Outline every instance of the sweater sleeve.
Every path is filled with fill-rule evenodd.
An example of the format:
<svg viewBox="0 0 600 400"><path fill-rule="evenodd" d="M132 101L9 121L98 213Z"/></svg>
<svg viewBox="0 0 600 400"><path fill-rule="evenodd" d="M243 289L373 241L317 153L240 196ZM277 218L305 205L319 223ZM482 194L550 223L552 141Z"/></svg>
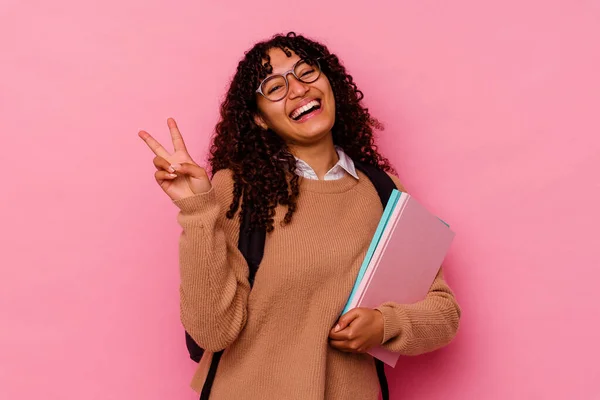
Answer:
<svg viewBox="0 0 600 400"><path fill-rule="evenodd" d="M385 303L376 308L382 313L384 321L384 334L382 346L391 351L406 355L418 355L436 350L450 343L456 335L458 330L461 311L453 292L444 280L443 269L441 266L425 299L412 304L400 304L392 302ZM406 191L395 176L391 176L400 190Z"/></svg>
<svg viewBox="0 0 600 400"><path fill-rule="evenodd" d="M444 280L441 267L428 294L424 300L411 304L400 304L391 302L385 303L376 308L383 314L384 324L384 334L382 346L391 351L406 355L418 355L436 350L450 343L455 336L458 330L461 311L453 293Z"/></svg>
<svg viewBox="0 0 600 400"><path fill-rule="evenodd" d="M248 269L245 259L237 247L239 232L239 220L237 214L232 220L225 216L233 197L233 181L230 171L223 170L216 173L212 180L212 189L208 192L173 201L179 209L177 220L183 229L179 241L180 287L180 314L182 323L185 329L199 346L212 352L224 349L235 340L245 325L247 313L246 308L250 286L248 280Z"/></svg>

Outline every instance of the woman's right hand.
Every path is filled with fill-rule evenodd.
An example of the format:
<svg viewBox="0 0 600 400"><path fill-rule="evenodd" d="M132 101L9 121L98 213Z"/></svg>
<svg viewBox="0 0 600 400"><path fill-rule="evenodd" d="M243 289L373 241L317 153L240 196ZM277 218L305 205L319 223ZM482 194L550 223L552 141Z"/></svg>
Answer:
<svg viewBox="0 0 600 400"><path fill-rule="evenodd" d="M187 150L181 134L178 129L175 120L170 117L167 122L171 135L174 148L174 152L170 153L157 141L148 133L142 130L138 134L146 143L156 156L153 161L157 170L155 174L156 181L167 195L173 200L178 200L198 194L208 192L212 186L205 169L197 165L192 159Z"/></svg>

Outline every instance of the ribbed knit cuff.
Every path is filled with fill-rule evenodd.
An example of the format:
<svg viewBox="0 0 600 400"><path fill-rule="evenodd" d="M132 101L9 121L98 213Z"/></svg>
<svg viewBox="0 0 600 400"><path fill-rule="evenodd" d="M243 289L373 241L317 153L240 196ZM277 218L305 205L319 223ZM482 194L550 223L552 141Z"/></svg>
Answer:
<svg viewBox="0 0 600 400"><path fill-rule="evenodd" d="M383 304L375 309L382 313L384 321L384 332L382 344L386 343L387 341L400 335L409 321L406 311L400 308L396 305L395 307Z"/></svg>
<svg viewBox="0 0 600 400"><path fill-rule="evenodd" d="M208 207L216 203L216 196L215 191L213 186L208 192L202 193L197 194L173 201L174 204L185 214L191 214L199 212L204 210Z"/></svg>

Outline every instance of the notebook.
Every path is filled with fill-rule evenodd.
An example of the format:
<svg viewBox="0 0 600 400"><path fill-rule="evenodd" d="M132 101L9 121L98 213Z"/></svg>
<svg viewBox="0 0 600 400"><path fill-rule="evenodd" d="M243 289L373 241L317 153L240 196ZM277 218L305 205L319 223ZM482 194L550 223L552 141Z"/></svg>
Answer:
<svg viewBox="0 0 600 400"><path fill-rule="evenodd" d="M391 301L402 304L411 304L424 299L431 286L455 235L446 223L431 213L413 197L406 193L394 190L386 207L368 250L343 313L357 307L375 308L385 302ZM378 346L368 353L394 368L399 356Z"/></svg>

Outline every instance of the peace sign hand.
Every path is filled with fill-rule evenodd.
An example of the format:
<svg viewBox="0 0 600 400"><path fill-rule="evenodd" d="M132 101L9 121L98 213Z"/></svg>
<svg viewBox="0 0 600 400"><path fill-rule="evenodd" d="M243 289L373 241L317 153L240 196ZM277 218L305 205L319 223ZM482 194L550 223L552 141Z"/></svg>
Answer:
<svg viewBox="0 0 600 400"><path fill-rule="evenodd" d="M177 200L192 196L196 194L208 192L212 186L205 169L197 165L192 159L187 150L181 134L178 129L175 120L170 117L167 122L171 135L174 148L174 152L170 153L157 141L148 133L142 130L138 134L146 143L156 156L153 161L157 170L155 174L156 181L167 195L173 200Z"/></svg>

